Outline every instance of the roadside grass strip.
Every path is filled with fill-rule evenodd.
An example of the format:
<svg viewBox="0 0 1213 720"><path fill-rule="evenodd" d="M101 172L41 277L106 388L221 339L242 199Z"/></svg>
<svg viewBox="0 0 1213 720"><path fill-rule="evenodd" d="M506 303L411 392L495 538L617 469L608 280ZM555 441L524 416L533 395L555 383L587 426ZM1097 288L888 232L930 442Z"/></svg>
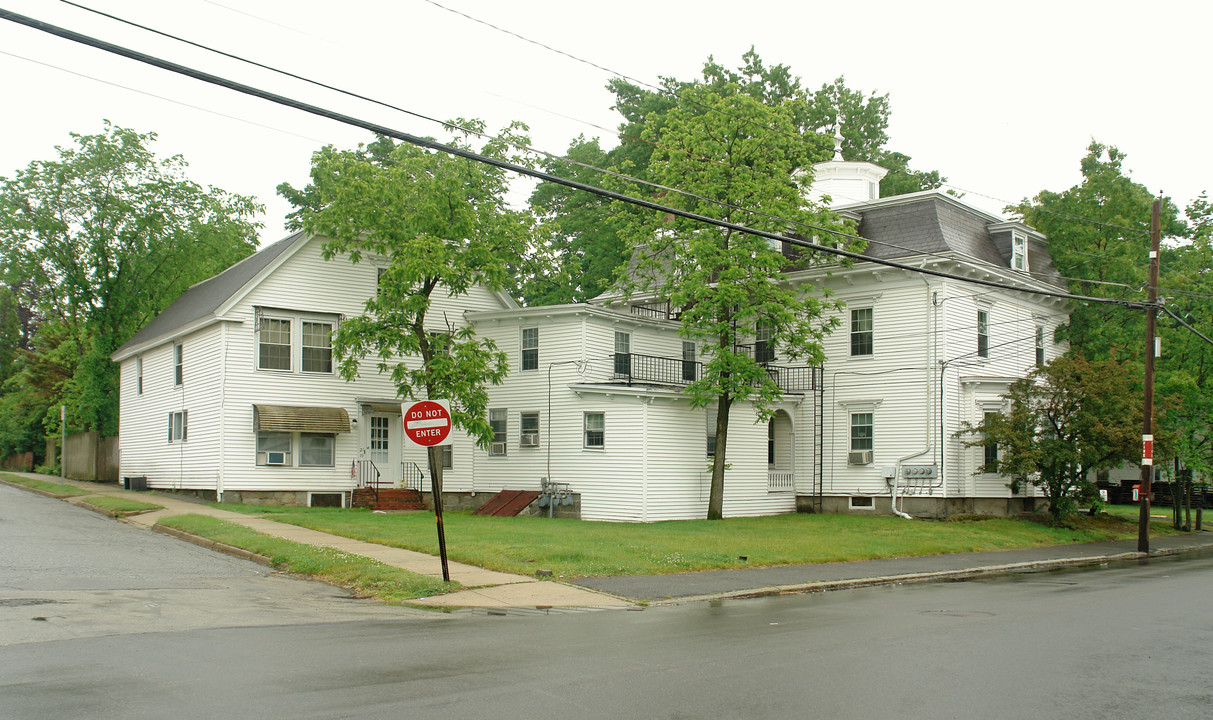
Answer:
<svg viewBox="0 0 1213 720"><path fill-rule="evenodd" d="M273 568L291 573L320 579L351 590L360 597L370 597L390 604L452 592L462 587L456 581L448 583L357 555L329 548L319 548L269 536L228 521L196 514L183 514L162 519L156 523L270 558Z"/></svg>
<svg viewBox="0 0 1213 720"><path fill-rule="evenodd" d="M0 473L0 478L7 482L22 485L61 497L68 497L87 494L90 492L70 484L63 484L25 477L9 473Z"/></svg>
<svg viewBox="0 0 1213 720"><path fill-rule="evenodd" d="M99 495L95 495L81 499L83 503L118 514L130 514L162 509L162 505L140 501L124 497Z"/></svg>
<svg viewBox="0 0 1213 720"><path fill-rule="evenodd" d="M1137 537L1135 523L1113 517L1077 518L1065 526L1052 526L1034 519L967 517L952 521L907 520L890 516L863 516L839 514L797 514L712 521L678 521L651 523L609 523L534 517L489 517L449 511L444 517L448 555L452 560L510 573L534 575L537 569L551 569L555 578L656 574L715 569L821 563L1049 546ZM269 519L365 541L437 555L433 515L428 513L377 514L357 509L315 508L274 508L257 507ZM237 506L225 504L215 506L236 510Z"/></svg>

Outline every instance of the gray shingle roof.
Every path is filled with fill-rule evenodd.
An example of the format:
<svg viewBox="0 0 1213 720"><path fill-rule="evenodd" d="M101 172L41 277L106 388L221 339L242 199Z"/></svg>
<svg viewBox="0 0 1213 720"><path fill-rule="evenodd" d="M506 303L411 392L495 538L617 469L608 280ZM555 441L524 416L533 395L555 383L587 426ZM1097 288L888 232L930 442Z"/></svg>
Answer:
<svg viewBox="0 0 1213 720"><path fill-rule="evenodd" d="M222 272L189 288L176 300L115 351L113 355L121 355L128 349L156 339L169 337L179 330L197 321L212 315L226 301L237 293L261 271L304 236L304 232L299 232L264 248L228 268Z"/></svg>

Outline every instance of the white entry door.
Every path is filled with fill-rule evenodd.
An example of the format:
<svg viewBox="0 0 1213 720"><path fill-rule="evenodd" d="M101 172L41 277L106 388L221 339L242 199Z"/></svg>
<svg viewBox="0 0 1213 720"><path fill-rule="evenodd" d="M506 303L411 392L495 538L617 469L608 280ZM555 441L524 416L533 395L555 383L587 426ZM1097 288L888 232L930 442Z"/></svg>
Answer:
<svg viewBox="0 0 1213 720"><path fill-rule="evenodd" d="M393 414L372 414L369 418L369 428L367 454L380 473L380 481L394 486L399 484L400 468L401 416Z"/></svg>

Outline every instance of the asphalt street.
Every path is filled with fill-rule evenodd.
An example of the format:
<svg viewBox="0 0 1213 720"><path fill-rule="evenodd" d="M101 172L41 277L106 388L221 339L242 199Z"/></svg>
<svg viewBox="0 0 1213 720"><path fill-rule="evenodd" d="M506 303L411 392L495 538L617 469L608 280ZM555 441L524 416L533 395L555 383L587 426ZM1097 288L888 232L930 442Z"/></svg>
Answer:
<svg viewBox="0 0 1213 720"><path fill-rule="evenodd" d="M748 718L781 717L872 718L1204 718L1213 702L1207 671L1213 664L1213 557L1194 555L1119 563L1102 568L1024 573L954 583L916 584L628 610L429 614L350 601L329 586L272 576L266 569L101 518L59 502L0 487L0 600L45 599L45 604L0 604L0 719L87 718Z"/></svg>
<svg viewBox="0 0 1213 720"><path fill-rule="evenodd" d="M326 584L285 576L261 565L223 555L164 535L133 527L61 501L0 485L0 645L117 634L177 631L186 629L407 617L433 617L424 611L389 607L351 598L346 591Z"/></svg>

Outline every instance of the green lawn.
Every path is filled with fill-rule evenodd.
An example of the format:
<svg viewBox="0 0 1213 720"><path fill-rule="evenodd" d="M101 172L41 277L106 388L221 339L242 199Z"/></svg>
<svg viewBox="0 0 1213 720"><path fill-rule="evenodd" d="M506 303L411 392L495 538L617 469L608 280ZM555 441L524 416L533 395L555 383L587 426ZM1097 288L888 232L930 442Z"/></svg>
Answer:
<svg viewBox="0 0 1213 720"><path fill-rule="evenodd" d="M1080 518L1069 528L1051 527L1031 520L989 518L938 522L879 516L804 514L708 521L684 521L641 524L609 523L527 517L501 518L448 512L444 517L450 559L508 572L531 574L542 567L566 578L612 575L657 574L696 570L843 561L1054 545L1136 537L1136 524L1115 517ZM428 513L373 514L366 510L305 508L252 508L223 504L224 509L263 513L275 520L376 543L438 554L434 517Z"/></svg>
<svg viewBox="0 0 1213 720"><path fill-rule="evenodd" d="M96 495L85 498L82 501L97 507L119 513L134 513L162 509L162 505L145 502L125 497Z"/></svg>
<svg viewBox="0 0 1213 720"><path fill-rule="evenodd" d="M157 523L272 558L273 567L292 573L319 578L352 590L359 595L389 602L396 602L452 592L462 587L456 582L448 583L387 565L371 559L329 548L314 547L266 535L230 522L198 514L186 514L164 518Z"/></svg>
<svg viewBox="0 0 1213 720"><path fill-rule="evenodd" d="M64 497L87 494L87 491L83 490L76 486L69 484L63 484L25 477L9 473L0 473L0 477L6 481L37 489Z"/></svg>

